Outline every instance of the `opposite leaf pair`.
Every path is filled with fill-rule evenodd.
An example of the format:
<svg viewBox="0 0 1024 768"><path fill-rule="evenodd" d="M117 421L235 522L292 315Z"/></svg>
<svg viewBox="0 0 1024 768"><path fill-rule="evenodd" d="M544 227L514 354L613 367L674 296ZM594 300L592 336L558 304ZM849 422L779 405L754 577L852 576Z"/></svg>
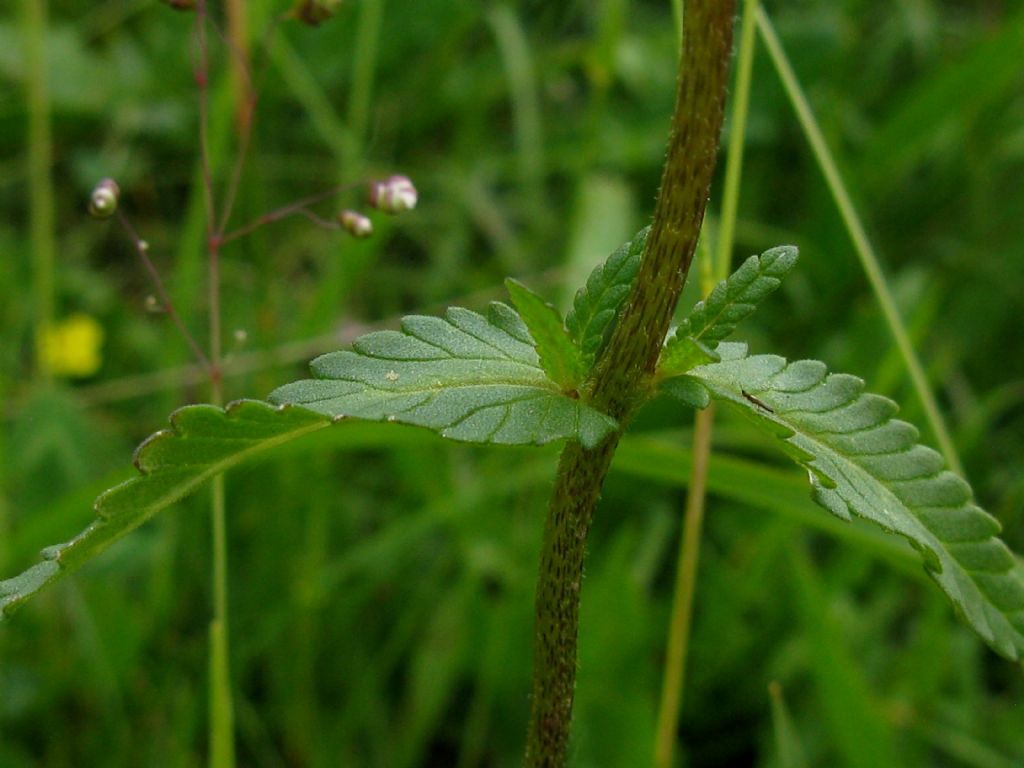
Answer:
<svg viewBox="0 0 1024 768"><path fill-rule="evenodd" d="M158 433L141 445L134 460L143 475L103 494L96 502L97 521L72 541L47 549L43 562L0 585L0 617L195 488L206 479L278 445L347 417L407 423L427 427L448 438L482 443L537 444L568 438L592 448L619 426L613 419L586 404L586 379L599 359L637 274L646 236L645 229L593 272L563 323L556 310L517 282L507 283L516 310L497 302L484 314L452 308L442 318L415 316L404 318L400 331L373 332L355 341L352 350L326 354L313 362L314 378L279 387L269 398L280 407L245 400L226 407L188 406L172 415L172 429ZM655 376L661 391L696 407L706 407L712 398L727 402L782 440L782 448L808 471L815 501L844 520L855 514L907 538L924 556L926 567L965 619L996 651L1012 659L1024 654L1024 578L1021 567L998 538L999 523L973 503L968 484L944 469L941 456L918 444L915 428L892 418L897 409L889 399L863 393L863 381L852 376L828 375L824 364L763 355L748 357L745 345L722 342L780 282L796 261L796 249L784 246L750 258L686 318L666 344Z"/></svg>
<svg viewBox="0 0 1024 768"><path fill-rule="evenodd" d="M849 375L828 375L824 363L808 360L791 363L770 354L748 357L745 345L721 343L776 287L797 262L796 248L781 246L747 260L681 323L664 347L656 375L662 391L700 409L716 398L738 408L779 439L785 452L808 470L815 502L846 521L856 514L908 539L922 553L928 570L970 626L1002 655L1017 659L1024 650L1024 577L1012 554L998 538L999 523L973 503L970 486L947 470L937 452L917 444L918 432L909 424L893 419L898 407L887 398L864 393L862 380ZM327 414L382 418L389 407L389 418L432 427L449 437L484 442L541 442L566 436L592 446L617 425L579 400L579 389L602 352L636 274L647 233L643 231L595 270L578 294L564 326L556 310L516 282L507 284L519 315L501 304L492 305L487 327L479 315L450 309L446 323L407 317L401 334L386 331L355 342L355 351L330 354L314 362L314 373L325 378L288 385L271 395L275 402L299 404ZM431 391L420 390L428 371L448 372ZM512 385L531 388L531 399L509 400ZM506 381L514 362L517 379ZM515 345L498 333L523 343Z"/></svg>
<svg viewBox="0 0 1024 768"><path fill-rule="evenodd" d="M646 228L595 269L577 295L564 323L557 310L516 280L506 282L515 310L500 303L491 303L486 317L462 308L450 308L444 318L412 316L403 319L400 331L373 332L355 341L352 350L327 354L312 362L314 378L285 385L271 394L270 402L301 405L328 416L397 421L431 428L448 438L479 443L540 444L559 439L575 439L591 448L618 426L614 420L588 406L582 386L600 358L636 276L647 236ZM719 359L713 349L774 290L797 260L796 248L780 247L749 259L696 308L666 344L658 370L658 378L678 376L696 365Z"/></svg>

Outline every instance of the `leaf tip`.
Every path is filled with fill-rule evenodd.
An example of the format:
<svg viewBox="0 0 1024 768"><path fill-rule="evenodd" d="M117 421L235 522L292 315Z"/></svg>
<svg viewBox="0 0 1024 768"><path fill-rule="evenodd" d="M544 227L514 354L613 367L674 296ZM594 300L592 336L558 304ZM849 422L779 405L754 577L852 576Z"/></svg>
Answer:
<svg viewBox="0 0 1024 768"><path fill-rule="evenodd" d="M799 249L794 245L780 245L772 248L764 252L760 258L767 274L777 278L783 276L791 270L799 260Z"/></svg>

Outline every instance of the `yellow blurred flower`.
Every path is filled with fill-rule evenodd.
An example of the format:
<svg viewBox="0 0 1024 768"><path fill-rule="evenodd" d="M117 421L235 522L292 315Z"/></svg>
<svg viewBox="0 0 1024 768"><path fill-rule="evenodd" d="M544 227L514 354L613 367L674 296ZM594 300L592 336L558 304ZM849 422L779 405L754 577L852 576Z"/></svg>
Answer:
<svg viewBox="0 0 1024 768"><path fill-rule="evenodd" d="M78 313L69 316L47 329L41 340L40 356L42 365L46 367L52 375L79 378L89 377L97 372L102 362L101 351L104 335L103 328L96 319L89 315Z"/></svg>

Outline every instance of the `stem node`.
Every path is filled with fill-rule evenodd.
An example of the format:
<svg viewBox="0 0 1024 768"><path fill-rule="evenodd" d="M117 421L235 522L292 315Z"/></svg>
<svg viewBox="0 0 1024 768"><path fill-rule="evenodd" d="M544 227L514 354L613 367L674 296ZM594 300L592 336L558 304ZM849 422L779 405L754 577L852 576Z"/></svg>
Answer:
<svg viewBox="0 0 1024 768"><path fill-rule="evenodd" d="M583 390L592 392L591 404L625 426L645 393L696 248L714 168L722 122L734 15L734 0L692 0L685 4L685 36L671 136L653 223L637 278L604 354ZM580 585L586 538L603 482L622 432L618 432L591 451L571 442L563 451L544 532L536 597L533 695L525 761L527 768L557 768L565 763L575 684Z"/></svg>

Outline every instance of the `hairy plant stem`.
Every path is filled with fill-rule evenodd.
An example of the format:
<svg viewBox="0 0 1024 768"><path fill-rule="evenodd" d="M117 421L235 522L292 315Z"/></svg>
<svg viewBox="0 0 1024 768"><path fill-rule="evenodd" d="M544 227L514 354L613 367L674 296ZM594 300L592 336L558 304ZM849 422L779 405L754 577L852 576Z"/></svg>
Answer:
<svg viewBox="0 0 1024 768"><path fill-rule="evenodd" d="M732 40L733 0L692 0L684 6L684 43L670 140L652 226L641 266L630 296L605 351L585 389L591 404L616 418L623 427L649 391L650 380L696 248L717 156ZM528 767L560 768L565 762L575 685L579 598L586 538L601 489L622 429L590 451L575 443L568 444L562 454L544 533L537 588L534 645L534 681L525 762Z"/></svg>

